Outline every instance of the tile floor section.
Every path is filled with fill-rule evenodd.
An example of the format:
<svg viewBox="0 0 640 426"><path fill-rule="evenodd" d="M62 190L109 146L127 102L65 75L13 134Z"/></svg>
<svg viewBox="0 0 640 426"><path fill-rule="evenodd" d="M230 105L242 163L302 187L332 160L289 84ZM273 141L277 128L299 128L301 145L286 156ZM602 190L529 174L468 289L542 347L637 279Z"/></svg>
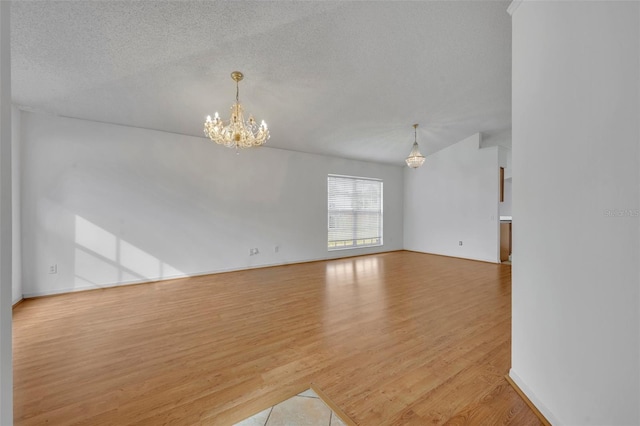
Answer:
<svg viewBox="0 0 640 426"><path fill-rule="evenodd" d="M233 426L345 426L345 424L319 397L313 390L309 389L293 397L248 418Z"/></svg>

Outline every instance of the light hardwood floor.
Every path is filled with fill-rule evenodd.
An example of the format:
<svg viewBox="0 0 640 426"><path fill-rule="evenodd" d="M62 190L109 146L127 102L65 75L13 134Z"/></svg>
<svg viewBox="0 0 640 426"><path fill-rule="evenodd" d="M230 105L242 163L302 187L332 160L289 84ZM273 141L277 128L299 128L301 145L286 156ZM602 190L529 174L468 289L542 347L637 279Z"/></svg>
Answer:
<svg viewBox="0 0 640 426"><path fill-rule="evenodd" d="M311 382L356 423L363 426L449 424L494 425L498 424L537 425L541 423L503 378L510 366L511 267L424 254L403 251L384 254L220 274L26 300L14 309L14 412L16 425L132 425L230 425L308 388Z"/></svg>

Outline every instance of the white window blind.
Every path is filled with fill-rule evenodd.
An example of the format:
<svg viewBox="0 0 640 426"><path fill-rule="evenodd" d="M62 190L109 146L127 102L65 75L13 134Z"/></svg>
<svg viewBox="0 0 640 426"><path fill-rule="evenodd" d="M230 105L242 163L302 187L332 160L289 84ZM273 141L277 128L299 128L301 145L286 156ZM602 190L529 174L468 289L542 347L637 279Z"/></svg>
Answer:
<svg viewBox="0 0 640 426"><path fill-rule="evenodd" d="M383 182L377 179L332 175L328 175L328 250L336 250L372 246L379 246L383 244Z"/></svg>

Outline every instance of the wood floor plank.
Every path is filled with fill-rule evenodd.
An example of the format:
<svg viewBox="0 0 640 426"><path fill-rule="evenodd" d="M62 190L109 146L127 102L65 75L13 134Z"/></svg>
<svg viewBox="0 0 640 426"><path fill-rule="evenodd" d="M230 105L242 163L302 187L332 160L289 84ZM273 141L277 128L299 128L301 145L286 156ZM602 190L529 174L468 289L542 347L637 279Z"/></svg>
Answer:
<svg viewBox="0 0 640 426"><path fill-rule="evenodd" d="M16 425L146 425L230 425L309 387L312 382L358 425L491 424L540 425L534 414L503 378L510 366L511 268L507 266L402 251L368 256L234 272L26 300L14 309L14 412Z"/></svg>

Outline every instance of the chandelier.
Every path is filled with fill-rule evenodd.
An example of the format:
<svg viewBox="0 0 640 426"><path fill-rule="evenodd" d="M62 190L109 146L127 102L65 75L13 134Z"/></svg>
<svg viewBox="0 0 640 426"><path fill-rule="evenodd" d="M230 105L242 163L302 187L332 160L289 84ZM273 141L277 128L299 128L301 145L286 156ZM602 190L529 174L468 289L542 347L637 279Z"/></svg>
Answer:
<svg viewBox="0 0 640 426"><path fill-rule="evenodd" d="M239 83L244 77L242 73L238 71L231 72L231 77L236 83L236 101L231 108L231 118L226 122L221 120L217 112L213 119L208 115L204 125L204 133L213 141L226 147L234 148L248 148L262 145L269 139L270 135L264 119L259 126L251 115L246 122L243 115L244 110L239 101Z"/></svg>
<svg viewBox="0 0 640 426"><path fill-rule="evenodd" d="M423 165L425 161L425 157L420 153L417 141L417 130L418 124L414 124L414 141L412 149L409 155L405 160L407 165L411 168L415 169Z"/></svg>

